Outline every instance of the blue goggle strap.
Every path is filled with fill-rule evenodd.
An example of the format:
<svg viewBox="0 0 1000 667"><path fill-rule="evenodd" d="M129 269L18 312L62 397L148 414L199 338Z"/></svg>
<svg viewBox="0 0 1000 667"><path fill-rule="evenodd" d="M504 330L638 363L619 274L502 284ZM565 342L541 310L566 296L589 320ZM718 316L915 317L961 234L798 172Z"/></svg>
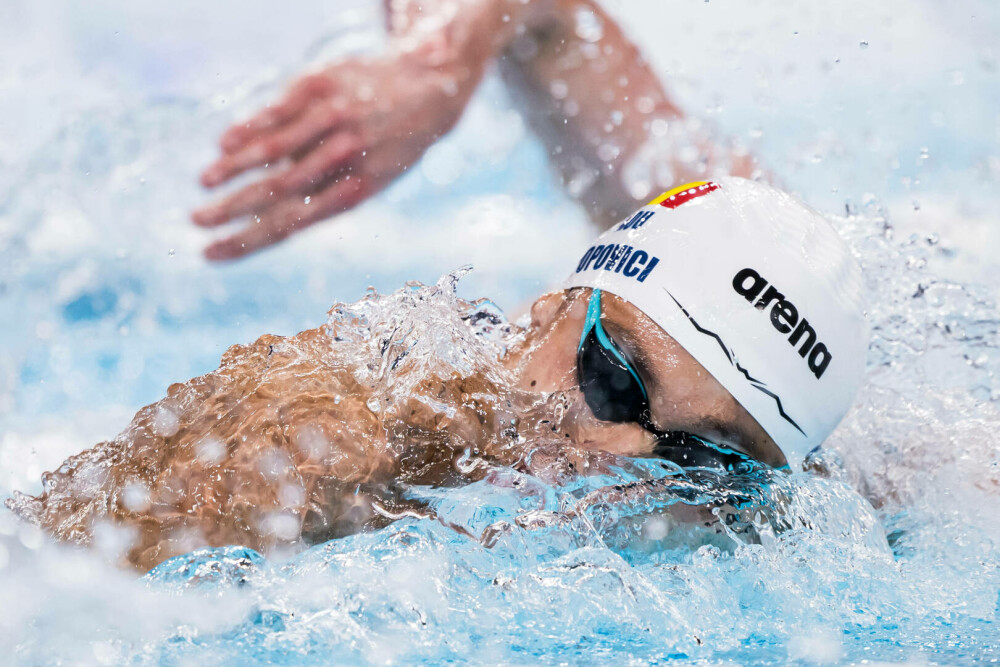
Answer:
<svg viewBox="0 0 1000 667"><path fill-rule="evenodd" d="M595 329L598 341L604 349L610 352L628 371L635 380L640 388L644 398L648 398L645 388L637 373L607 335L600 322L601 314L601 289L593 289L589 300L587 313L578 349L582 348L584 342L591 329Z"/></svg>

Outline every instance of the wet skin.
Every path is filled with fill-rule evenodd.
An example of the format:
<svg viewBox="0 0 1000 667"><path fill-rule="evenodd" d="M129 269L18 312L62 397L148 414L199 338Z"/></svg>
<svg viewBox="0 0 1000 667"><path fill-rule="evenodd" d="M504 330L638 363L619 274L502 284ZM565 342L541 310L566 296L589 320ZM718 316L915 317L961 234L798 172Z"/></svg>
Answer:
<svg viewBox="0 0 1000 667"><path fill-rule="evenodd" d="M681 183L702 180L719 171L746 178L761 175L751 156L737 146L717 141L696 122L690 123L627 36L595 0L386 0L390 39L384 55L338 61L296 80L278 100L231 127L220 140L221 156L202 173L202 185L215 189L244 172L255 173L254 181L193 212L194 223L205 228L220 228L236 221L237 227L205 249L208 260L232 260L260 250L310 226L349 210L376 194L413 165L427 149L455 125L491 63L495 61L520 110L546 146L550 161L562 174L571 196L585 202L588 214L600 227L609 227L657 194ZM601 36L579 34L579 17L591 16ZM681 131L670 141L657 134L657 126Z"/></svg>
<svg viewBox="0 0 1000 667"><path fill-rule="evenodd" d="M401 364L401 373L417 372L412 392L375 413L369 406L373 388L358 379L350 365L358 360L358 343L330 345L331 332L321 327L289 337L264 336L251 345L234 346L225 354L219 369L188 382L172 385L162 401L142 409L118 437L68 459L56 472L45 474L45 492L34 498L19 495L12 506L21 516L63 540L98 546L109 524L129 536L122 551L109 556L142 570L201 546L245 545L267 554L382 526L409 511L424 511L398 495L409 484L454 486L483 478L492 465L511 466L553 482L582 470L601 470L609 455L652 456L655 439L639 425L602 422L595 418L577 385L576 355L590 290L581 289L545 295L533 305L531 327L503 361L510 374L435 375ZM652 421L663 431L679 430L737 448L773 466L785 463L777 447L735 399L668 335L632 305L608 293L604 299L603 326L632 357L650 396ZM470 451L483 461L469 463Z"/></svg>
<svg viewBox="0 0 1000 667"><path fill-rule="evenodd" d="M633 360L649 394L652 421L660 431L685 431L716 443L730 446L774 467L784 466L785 460L776 444L733 396L686 351L647 316L630 303L607 292L603 302L602 323L608 333ZM577 349L591 290L582 288L547 294L536 301L532 308L531 332L522 347L514 352L507 361L515 371L522 389L546 392L569 391L578 386L576 367ZM617 424L595 420L584 402L574 401L576 418L568 421L575 426L570 436L578 446L632 456L652 454L655 437L637 424Z"/></svg>

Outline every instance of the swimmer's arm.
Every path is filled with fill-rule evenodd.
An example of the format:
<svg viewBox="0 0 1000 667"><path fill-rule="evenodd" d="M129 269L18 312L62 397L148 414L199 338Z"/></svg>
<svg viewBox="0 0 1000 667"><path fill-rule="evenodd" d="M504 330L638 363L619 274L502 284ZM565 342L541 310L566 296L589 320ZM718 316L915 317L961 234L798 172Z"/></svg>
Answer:
<svg viewBox="0 0 1000 667"><path fill-rule="evenodd" d="M615 21L592 0L556 0L543 16L533 16L523 37L513 40L500 59L503 76L519 98L533 127L543 139L569 193L582 202L597 224L608 227L657 194L676 185L709 177L715 168L746 177L754 175L755 167L750 156L713 143L709 135L687 120L639 52Z"/></svg>
<svg viewBox="0 0 1000 667"><path fill-rule="evenodd" d="M44 478L44 491L36 497L16 493L6 504L20 516L60 539L99 547L106 555L144 571L169 558L202 546L244 545L265 553L355 532L366 525L380 525L382 518L373 514L366 487L385 483L398 475L396 462L381 442L381 430L351 376L334 365L316 362L317 349L329 345L321 330L308 330L288 339L266 335L251 345L231 347L217 370L169 388L166 398L139 411L128 428L116 438L72 457Z"/></svg>
<svg viewBox="0 0 1000 667"><path fill-rule="evenodd" d="M266 166L257 181L193 213L194 223L210 228L244 217L253 222L205 249L208 259L235 259L277 242L304 227L354 207L385 187L420 158L424 151L454 126L491 61L553 0L466 0L459 2L392 0L388 16L392 38L387 55L369 59L353 59L328 66L295 82L281 100L231 128L221 138L222 156L202 173L202 183L214 188L249 170Z"/></svg>

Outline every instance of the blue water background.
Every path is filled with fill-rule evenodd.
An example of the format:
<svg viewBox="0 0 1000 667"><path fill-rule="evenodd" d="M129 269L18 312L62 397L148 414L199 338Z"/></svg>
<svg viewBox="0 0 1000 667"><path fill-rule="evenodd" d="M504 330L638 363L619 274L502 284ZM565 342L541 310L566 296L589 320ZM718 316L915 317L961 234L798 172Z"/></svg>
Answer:
<svg viewBox="0 0 1000 667"><path fill-rule="evenodd" d="M316 326L334 301L355 301L369 284L389 292L411 278L428 282L464 263L477 269L460 287L465 296L490 296L513 316L562 277L593 234L581 209L564 195L496 77L490 75L458 128L419 166L373 202L241 263L217 268L199 257L211 234L190 226L187 212L207 198L195 182L222 128L272 97L307 61L378 48L376 3L307 1L278 9L268 1L141 3L6 0L0 7L0 494L39 490L39 475L69 455L117 433L137 408L162 396L169 383L209 371L229 344ZM568 547L563 534L489 550L436 523L411 521L251 568L245 583L183 593L136 582L93 558L54 547L4 513L0 520L0 636L22 662L137 663L279 662L643 664L659 661L748 663L899 661L969 664L998 658L998 553L990 493L956 475L918 501L889 502L877 514L895 556L823 531L795 533L774 543L714 552L680 547L657 557L593 540ZM675 3L619 0L607 6L630 30L684 107L749 144L781 182L824 212L888 216L897 241L918 230L938 235L915 243L914 260L989 299L997 295L1000 98L997 5L988 1L844 3L715 0ZM892 494L894 450L911 454L916 440L927 465L969 443L987 446L965 457L985 473L996 464L993 423L933 390L892 406L870 400L886 427L849 425L839 441L848 460L878 449L870 474L838 482L877 498ZM969 337L947 353L982 371L975 381L932 358L924 374L984 402L994 397L991 343ZM507 519L519 510L502 498L490 517L454 516L459 525ZM991 339L997 326L971 305L962 305ZM495 491L477 485L461 497L478 506ZM935 442L920 443L907 426L926 424ZM202 554L202 563L225 562L232 555ZM538 502L546 508L560 492L548 489ZM844 513L868 511L845 500ZM942 319L932 308L914 318Z"/></svg>

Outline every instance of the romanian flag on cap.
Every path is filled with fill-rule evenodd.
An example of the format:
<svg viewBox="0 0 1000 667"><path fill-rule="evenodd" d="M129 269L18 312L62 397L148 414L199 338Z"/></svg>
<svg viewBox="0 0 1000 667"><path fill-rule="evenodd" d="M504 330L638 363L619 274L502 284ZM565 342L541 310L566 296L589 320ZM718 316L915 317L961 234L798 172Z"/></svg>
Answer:
<svg viewBox="0 0 1000 667"><path fill-rule="evenodd" d="M670 190L664 193L649 203L649 205L659 205L671 209L675 208L689 201L707 194L715 190L720 189L720 185L707 181L693 182Z"/></svg>

